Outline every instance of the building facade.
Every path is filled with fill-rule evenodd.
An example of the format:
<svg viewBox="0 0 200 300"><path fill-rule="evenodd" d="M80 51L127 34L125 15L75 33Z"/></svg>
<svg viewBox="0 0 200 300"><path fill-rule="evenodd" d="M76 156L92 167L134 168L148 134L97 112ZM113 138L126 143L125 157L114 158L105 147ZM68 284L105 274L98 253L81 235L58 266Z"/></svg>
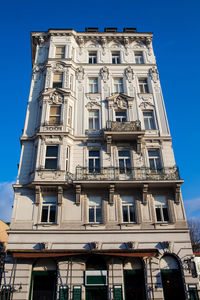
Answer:
<svg viewBox="0 0 200 300"><path fill-rule="evenodd" d="M175 162L170 133L152 43L152 33L139 33L133 28L125 28L123 32L119 32L114 28L105 28L104 32L98 32L98 28L86 28L86 32L80 32L70 29L51 29L46 32L31 32L33 70L24 130L21 139L22 149L17 182L14 186L15 198L7 250L8 254L5 269L6 279L3 289L10 290L13 299L27 300L82 299L90 300L107 299L147 299L198 299L197 287L198 283L194 269L193 256L181 193L182 180Z"/></svg>

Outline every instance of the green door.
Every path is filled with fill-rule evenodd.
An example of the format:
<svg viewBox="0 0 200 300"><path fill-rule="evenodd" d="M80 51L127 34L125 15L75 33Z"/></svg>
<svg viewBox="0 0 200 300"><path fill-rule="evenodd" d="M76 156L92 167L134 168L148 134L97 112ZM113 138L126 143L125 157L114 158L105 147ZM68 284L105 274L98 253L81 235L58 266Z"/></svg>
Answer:
<svg viewBox="0 0 200 300"><path fill-rule="evenodd" d="M179 269L169 269L167 270L161 270L162 283L163 287L164 297L165 300L185 300L185 294L182 279L181 274Z"/></svg>
<svg viewBox="0 0 200 300"><path fill-rule="evenodd" d="M124 280L125 296L125 300L146 300L146 293L144 276L144 272L141 268L140 270L124 270Z"/></svg>
<svg viewBox="0 0 200 300"><path fill-rule="evenodd" d="M56 272L54 271L33 271L32 275L32 279L30 295L30 300L55 300L56 294Z"/></svg>
<svg viewBox="0 0 200 300"><path fill-rule="evenodd" d="M86 287L86 300L107 300L107 287L95 286L91 287Z"/></svg>

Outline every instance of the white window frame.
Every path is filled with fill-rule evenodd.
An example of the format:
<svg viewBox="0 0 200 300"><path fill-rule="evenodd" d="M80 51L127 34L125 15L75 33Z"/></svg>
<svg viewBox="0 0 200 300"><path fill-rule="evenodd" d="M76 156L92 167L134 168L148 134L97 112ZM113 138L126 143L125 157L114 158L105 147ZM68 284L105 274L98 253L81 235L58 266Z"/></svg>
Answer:
<svg viewBox="0 0 200 300"><path fill-rule="evenodd" d="M144 55L143 51L134 51L135 61L136 64L144 64Z"/></svg>
<svg viewBox="0 0 200 300"><path fill-rule="evenodd" d="M58 168L58 159L59 149L59 145L46 145L45 161L45 169L48 170L57 170ZM57 156L47 156L47 151L48 147L57 147ZM56 169L52 168L46 168L46 161L48 160L56 160Z"/></svg>
<svg viewBox="0 0 200 300"><path fill-rule="evenodd" d="M113 78L114 93L123 93L124 91L123 77L117 77Z"/></svg>
<svg viewBox="0 0 200 300"><path fill-rule="evenodd" d="M131 173L132 166L131 159L131 151L126 149L118 149L118 158L119 172L120 174L124 174ZM121 151L125 151L129 152L129 155L120 156L119 153ZM130 167L127 166L127 160L131 161L130 162ZM123 161L123 167L119 165L121 164L120 161L120 160Z"/></svg>
<svg viewBox="0 0 200 300"><path fill-rule="evenodd" d="M102 200L100 196L89 196L88 207L88 223L102 223ZM100 209L101 213L101 219L99 220L97 220L97 210ZM90 211L93 211L93 219L91 222L90 219Z"/></svg>
<svg viewBox="0 0 200 300"><path fill-rule="evenodd" d="M66 171L69 171L70 167L70 148L68 145L66 148Z"/></svg>
<svg viewBox="0 0 200 300"><path fill-rule="evenodd" d="M121 199L122 215L122 222L125 223L135 223L136 221L135 207L134 202L134 197L132 196L122 196L121 194ZM123 208L126 208L127 210L127 219L129 220L125 221L124 218L124 212ZM133 220L131 220L131 208L133 208Z"/></svg>
<svg viewBox="0 0 200 300"><path fill-rule="evenodd" d="M154 199L155 212L156 218L156 222L161 223L166 223L170 221L169 216L169 211L168 207L167 200L166 196L158 195L153 195ZM159 212L161 220L158 220L157 212L159 209ZM165 215L164 210L168 211L167 212L167 219L165 219ZM156 198L161 198L158 200L156 200Z"/></svg>
<svg viewBox="0 0 200 300"><path fill-rule="evenodd" d="M111 54L112 64L120 64L121 62L121 55L120 51L112 51Z"/></svg>
<svg viewBox="0 0 200 300"><path fill-rule="evenodd" d="M99 130L99 110L90 110L88 113L89 117L88 118L88 124L89 122L88 126L89 130ZM90 124L92 124L92 128L90 128ZM91 114L94 113L93 115ZM97 113L96 115L94 114ZM96 127L97 124L97 129Z"/></svg>
<svg viewBox="0 0 200 300"><path fill-rule="evenodd" d="M97 51L93 50L95 51L88 51L88 63L91 64L97 64ZM91 58L91 63L90 61Z"/></svg>
<svg viewBox="0 0 200 300"><path fill-rule="evenodd" d="M148 149L148 155L149 163L149 167L151 171L156 171L162 169L161 156L160 149L156 148L157 149L151 148L153 149ZM150 151L154 151L157 152L157 155L151 156L149 154ZM152 169L151 165L153 164L150 163L150 159L153 163L154 167Z"/></svg>
<svg viewBox="0 0 200 300"><path fill-rule="evenodd" d="M154 112L151 110L147 111L143 111L143 113L144 129L146 130L156 130L156 125L155 121ZM144 114L147 113L151 114L151 116L145 116ZM146 123L145 121L146 119ZM153 127L152 125L153 123Z"/></svg>
<svg viewBox="0 0 200 300"><path fill-rule="evenodd" d="M68 107L68 113L67 126L71 128L72 128L72 107L70 104Z"/></svg>
<svg viewBox="0 0 200 300"><path fill-rule="evenodd" d="M138 79L139 89L139 93L144 93L142 94L149 93L149 91L148 78L146 77L139 77Z"/></svg>
<svg viewBox="0 0 200 300"><path fill-rule="evenodd" d="M115 113L115 120L117 122L121 122L119 123L123 122L127 122L127 110L116 110ZM120 116L121 115L117 116L116 114L118 113L122 113L120 114L125 113L125 116L122 115Z"/></svg>
<svg viewBox="0 0 200 300"><path fill-rule="evenodd" d="M41 214L40 221L41 219L41 223L46 223L55 224L57 219L57 197L56 195L54 196L42 196ZM54 221L50 221L50 216L51 210L52 208L56 208L52 211L55 211L55 219ZM43 213L45 207L47 207L47 219L46 221L42 221ZM50 199L46 201L43 200L46 198Z"/></svg>
<svg viewBox="0 0 200 300"><path fill-rule="evenodd" d="M88 167L89 173L99 173L101 170L101 154L100 149L89 149L88 152ZM97 151L99 152L99 156L90 156L90 151ZM90 161L93 161L93 167L90 167ZM98 165L96 167L96 163L99 159L99 168Z"/></svg>
<svg viewBox="0 0 200 300"><path fill-rule="evenodd" d="M49 125L56 125L60 124L61 120L61 105L50 105L49 110ZM52 108L54 107L58 107L60 111L59 112L58 114L51 114L51 108ZM53 122L52 123L51 118L54 118L52 117L59 118L59 121L57 122Z"/></svg>
<svg viewBox="0 0 200 300"><path fill-rule="evenodd" d="M53 75L53 85L52 83L53 88L58 88L62 88L63 84L63 72L54 72ZM57 75L61 75L61 80L57 81L55 81L55 76ZM56 86L54 87L54 84L58 83L57 84L59 83L59 86Z"/></svg>
<svg viewBox="0 0 200 300"><path fill-rule="evenodd" d="M56 58L60 59L65 58L65 45L56 45L55 48L56 48L55 51L55 58ZM57 53L58 48L59 48L63 49L64 50L59 53Z"/></svg>
<svg viewBox="0 0 200 300"><path fill-rule="evenodd" d="M98 77L90 77L89 80L89 93L98 93Z"/></svg>

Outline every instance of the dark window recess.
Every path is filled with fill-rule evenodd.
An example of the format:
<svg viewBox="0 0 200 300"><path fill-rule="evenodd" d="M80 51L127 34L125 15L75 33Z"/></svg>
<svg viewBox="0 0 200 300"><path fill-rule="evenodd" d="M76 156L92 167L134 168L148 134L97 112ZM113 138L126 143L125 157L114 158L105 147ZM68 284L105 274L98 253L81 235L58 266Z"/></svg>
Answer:
<svg viewBox="0 0 200 300"><path fill-rule="evenodd" d="M162 221L161 212L160 208L156 208L156 213L157 221L160 222Z"/></svg>
<svg viewBox="0 0 200 300"><path fill-rule="evenodd" d="M137 32L136 28L125 28L124 27L123 32L127 32L128 34L128 32L132 33Z"/></svg>
<svg viewBox="0 0 200 300"><path fill-rule="evenodd" d="M104 32L117 32L117 28L104 28Z"/></svg>
<svg viewBox="0 0 200 300"><path fill-rule="evenodd" d="M56 272L52 271L47 271L49 272L35 272L35 275L33 272L33 291L32 300L55 300L56 296Z"/></svg>
<svg viewBox="0 0 200 300"><path fill-rule="evenodd" d="M57 164L58 150L58 146L47 146L46 151L45 170L46 169L57 169Z"/></svg>
<svg viewBox="0 0 200 300"><path fill-rule="evenodd" d="M98 32L98 27L86 27L85 30L87 32Z"/></svg>
<svg viewBox="0 0 200 300"><path fill-rule="evenodd" d="M62 82L53 82L53 88L62 88Z"/></svg>
<svg viewBox="0 0 200 300"><path fill-rule="evenodd" d="M168 211L167 207L163 207L163 215L164 221L169 221Z"/></svg>

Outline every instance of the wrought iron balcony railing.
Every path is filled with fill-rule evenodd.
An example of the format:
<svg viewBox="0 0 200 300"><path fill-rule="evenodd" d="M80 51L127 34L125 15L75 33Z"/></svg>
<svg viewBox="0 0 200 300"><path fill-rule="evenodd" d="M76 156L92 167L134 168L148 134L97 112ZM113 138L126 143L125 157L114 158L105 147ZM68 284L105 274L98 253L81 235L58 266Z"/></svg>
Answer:
<svg viewBox="0 0 200 300"><path fill-rule="evenodd" d="M114 131L118 132L141 131L141 123L138 119L137 121L122 122L112 121L107 121L106 126L106 130L109 131Z"/></svg>
<svg viewBox="0 0 200 300"><path fill-rule="evenodd" d="M98 169L90 169L87 167L83 167L77 166L76 169L75 180L83 180L88 181L97 180L95 181L110 180L120 181L127 180L140 181L147 180L151 181L174 180L180 180L180 178L179 171L177 166L159 169L153 169L142 167L144 168L127 168L109 167L105 167Z"/></svg>

